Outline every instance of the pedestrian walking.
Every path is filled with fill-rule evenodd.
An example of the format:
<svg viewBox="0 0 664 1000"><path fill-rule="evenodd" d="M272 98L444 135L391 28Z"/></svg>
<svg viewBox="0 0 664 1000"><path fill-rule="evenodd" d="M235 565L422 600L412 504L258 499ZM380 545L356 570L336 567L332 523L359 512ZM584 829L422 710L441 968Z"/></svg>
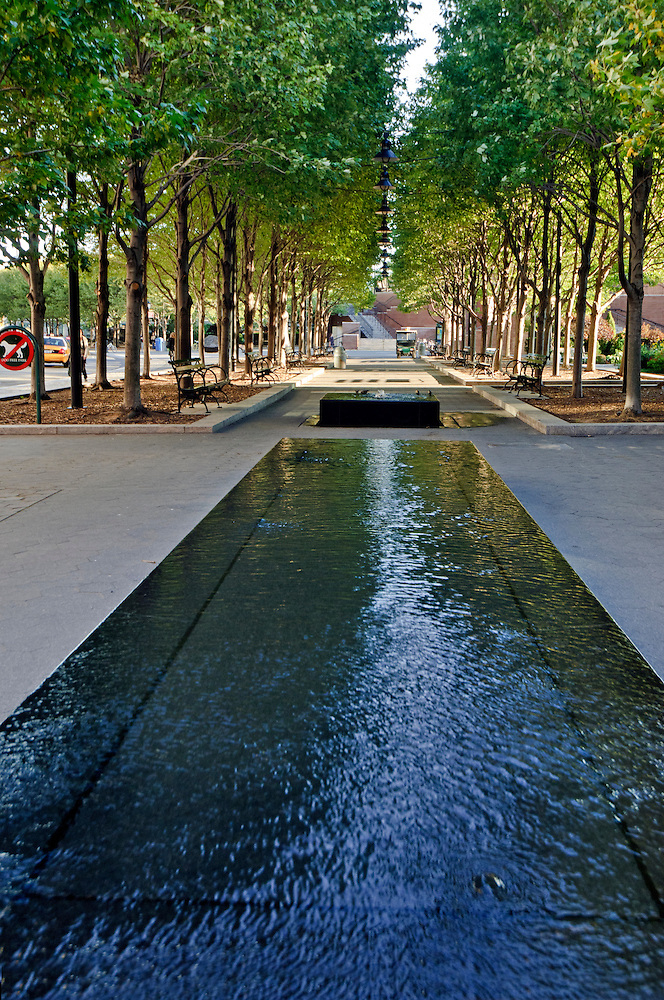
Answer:
<svg viewBox="0 0 664 1000"><path fill-rule="evenodd" d="M87 373L86 364L89 353L89 342L82 332L80 337L81 355L81 370L84 381L87 381Z"/></svg>

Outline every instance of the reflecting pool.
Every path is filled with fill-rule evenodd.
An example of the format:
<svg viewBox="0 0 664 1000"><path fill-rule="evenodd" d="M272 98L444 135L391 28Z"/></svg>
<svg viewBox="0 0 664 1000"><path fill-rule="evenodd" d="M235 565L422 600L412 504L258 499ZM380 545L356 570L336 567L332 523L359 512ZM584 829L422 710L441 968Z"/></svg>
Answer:
<svg viewBox="0 0 664 1000"><path fill-rule="evenodd" d="M471 444L460 441L282 441L2 727L0 827L4 997L388 1000L425 997L455 1000L662 998L664 889L664 686Z"/></svg>

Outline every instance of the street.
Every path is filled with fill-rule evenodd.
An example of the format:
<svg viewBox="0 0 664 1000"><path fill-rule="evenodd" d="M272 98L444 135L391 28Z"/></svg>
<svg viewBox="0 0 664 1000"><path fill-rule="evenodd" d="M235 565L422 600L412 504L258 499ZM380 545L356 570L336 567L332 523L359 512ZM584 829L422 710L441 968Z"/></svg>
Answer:
<svg viewBox="0 0 664 1000"><path fill-rule="evenodd" d="M10 398L30 391L30 369L15 371L0 367L0 398ZM50 364L45 367L45 383L47 391L70 387L70 380L66 367ZM124 348L108 347L107 368L109 379L114 380L124 376ZM150 351L151 373L168 369L168 351ZM96 364L96 349L91 349L87 362L88 384L93 384Z"/></svg>

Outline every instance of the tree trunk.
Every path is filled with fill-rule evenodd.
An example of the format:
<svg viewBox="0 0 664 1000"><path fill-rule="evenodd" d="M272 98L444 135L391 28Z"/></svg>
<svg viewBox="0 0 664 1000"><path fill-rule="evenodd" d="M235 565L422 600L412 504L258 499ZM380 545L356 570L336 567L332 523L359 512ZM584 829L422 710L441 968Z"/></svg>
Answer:
<svg viewBox="0 0 664 1000"><path fill-rule="evenodd" d="M217 345L219 353L219 364L228 375L228 369L224 364L224 360L221 347L221 337L223 313L223 290L222 257L221 247L218 242L214 255L215 260L214 275L215 310L216 318L217 340ZM228 364L228 360L226 360L226 365Z"/></svg>
<svg viewBox="0 0 664 1000"><path fill-rule="evenodd" d="M515 357L521 360L524 350L526 314L527 304L527 290L524 280L519 281L519 295L517 301L515 316L516 335L515 340Z"/></svg>
<svg viewBox="0 0 664 1000"><path fill-rule="evenodd" d="M96 286L97 303L95 320L97 333L96 342L96 365L94 389L111 389L107 369L108 326L110 306L110 298L108 278L109 267L108 250L109 237L107 224L103 222L100 226L98 232L99 249L98 254L99 265ZM100 207L104 220L110 219L110 207L108 194L109 184L103 184L100 193Z"/></svg>
<svg viewBox="0 0 664 1000"><path fill-rule="evenodd" d="M28 268L21 271L28 281L29 292L27 297L30 305L30 326L32 334L39 346L40 365L38 370L36 358L31 367L31 399L36 398L37 377L39 378L40 394L42 399L47 397L45 390L43 355L45 311L44 279L47 268L47 264L42 268L40 264L38 226L34 226L36 230L28 235ZM37 214L39 210L39 203L35 202L35 207Z"/></svg>
<svg viewBox="0 0 664 1000"><path fill-rule="evenodd" d="M624 407L621 416L626 419L642 414L641 397L641 340L642 308L644 293L644 282L643 271L645 240L645 214L652 183L653 160L651 156L634 160L633 167L630 218L630 242L631 248L629 281L625 290L629 299L628 322L625 339L626 376L625 383L626 395Z"/></svg>
<svg viewBox="0 0 664 1000"><path fill-rule="evenodd" d="M278 306L278 260L279 242L276 229L273 229L270 254L269 275L268 320L268 346L267 350L268 356L272 361L276 361L277 318Z"/></svg>
<svg viewBox="0 0 664 1000"><path fill-rule="evenodd" d="M592 251L595 237L598 211L599 183L596 157L591 151L588 204L587 208L588 216L586 237L580 249L581 258L578 273L578 285L576 307L576 316L572 397L577 399L583 397L582 372L583 344L584 343L588 280L590 272Z"/></svg>
<svg viewBox="0 0 664 1000"><path fill-rule="evenodd" d="M279 289L278 339L278 364L282 367L286 367L286 354L289 348L290 341L289 336L288 293L289 281L285 265L280 276Z"/></svg>
<svg viewBox="0 0 664 1000"><path fill-rule="evenodd" d="M232 340L232 329L234 309L234 278L236 258L236 232L237 206L235 202L231 202L228 208L224 233L224 249L222 265L223 283L223 305L222 326L219 347L220 355L219 362L226 372L230 371Z"/></svg>
<svg viewBox="0 0 664 1000"><path fill-rule="evenodd" d="M205 321L206 311L205 304L206 280L207 245L204 245L201 252L200 282L198 292L199 302L198 315L198 349L200 361L205 364Z"/></svg>
<svg viewBox="0 0 664 1000"><path fill-rule="evenodd" d="M176 201L176 292L177 313L175 357L182 360L191 360L191 313L192 301L189 286L191 244L189 237L189 218L191 175L185 170L179 177Z"/></svg>
<svg viewBox="0 0 664 1000"><path fill-rule="evenodd" d="M143 272L144 276L142 300L141 304L142 318L143 352L143 372L142 377L145 379L151 379L150 362L149 314L148 305L147 278L147 272L149 253L148 240L146 239L144 251L144 265Z"/></svg>
<svg viewBox="0 0 664 1000"><path fill-rule="evenodd" d="M567 302L564 327L564 354L563 363L565 367L569 367L571 351L571 333L576 297L579 260L579 249L578 244L575 244L575 251L574 264L572 270L572 283Z"/></svg>
<svg viewBox="0 0 664 1000"><path fill-rule="evenodd" d="M296 285L296 279L295 268L291 272L291 351L299 351L298 320L299 316L298 311L298 299Z"/></svg>
<svg viewBox="0 0 664 1000"><path fill-rule="evenodd" d="M562 259L561 243L562 239L562 213L558 211L557 216L556 239L555 293L554 310L553 347L552 375L557 378L560 373L560 343L562 312L561 295Z"/></svg>
<svg viewBox="0 0 664 1000"><path fill-rule="evenodd" d="M257 223L254 222L251 226L247 224L243 227L243 242L244 296L244 328L245 350L245 373L250 374L250 356L253 350L254 326L254 321L256 306L256 299L254 285L255 263L255 248L257 229Z"/></svg>
<svg viewBox="0 0 664 1000"><path fill-rule="evenodd" d="M134 221L129 244L125 247L126 263L126 286L127 292L126 309L124 399L123 407L131 416L147 413L141 401L140 376L140 346L143 287L145 278L144 272L145 248L147 241L147 207L145 185L145 166L139 161L132 161L128 169L127 178Z"/></svg>
<svg viewBox="0 0 664 1000"><path fill-rule="evenodd" d="M550 183L545 186L543 201L543 230L540 260L541 268L541 290L539 294L539 300L534 341L534 353L541 356L545 356L550 302L551 273L550 268L549 235L553 178L551 178Z"/></svg>

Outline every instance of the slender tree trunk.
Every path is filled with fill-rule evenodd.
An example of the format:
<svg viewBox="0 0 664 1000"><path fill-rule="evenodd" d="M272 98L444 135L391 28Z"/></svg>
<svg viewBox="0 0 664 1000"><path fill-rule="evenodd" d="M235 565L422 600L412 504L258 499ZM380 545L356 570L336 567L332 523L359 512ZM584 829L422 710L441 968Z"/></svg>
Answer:
<svg viewBox="0 0 664 1000"><path fill-rule="evenodd" d="M572 398L582 398L583 394L582 375L582 362L585 331L585 321L587 301L587 289L597 222L599 189L599 185L597 169L597 158L591 154L589 195L588 200L588 219L586 237L580 249L581 256L578 274L578 286L576 306L575 344L574 353Z"/></svg>
<svg viewBox="0 0 664 1000"><path fill-rule="evenodd" d="M189 235L189 218L191 175L185 171L179 176L176 200L176 291L177 314L175 356L179 359L188 361L191 357L191 314L192 300L189 287L191 246Z"/></svg>
<svg viewBox="0 0 664 1000"><path fill-rule="evenodd" d="M232 330L234 305L234 277L236 258L236 232L237 206L235 202L231 202L228 209L225 222L224 248L222 265L223 283L223 307L222 326L220 342L220 364L228 373L231 369Z"/></svg>
<svg viewBox="0 0 664 1000"><path fill-rule="evenodd" d="M571 352L571 332L576 298L579 258L579 247L576 243L575 250L574 264L572 270L572 283L567 302L564 327L564 358L563 362L565 367L569 367Z"/></svg>
<svg viewBox="0 0 664 1000"><path fill-rule="evenodd" d="M206 309L205 305L206 283L207 245L204 245L201 252L200 282L198 292L199 303L198 318L198 348L200 361L205 364L205 325Z"/></svg>
<svg viewBox="0 0 664 1000"><path fill-rule="evenodd" d="M244 293L245 297L244 304L245 358L245 373L250 374L250 356L253 350L254 322L256 307L256 298L254 286L255 266L255 250L257 227L255 221L252 225L245 224L243 228L243 243Z"/></svg>
<svg viewBox="0 0 664 1000"><path fill-rule="evenodd" d="M147 241L147 207L145 185L145 166L139 161L132 161L127 172L127 178L134 220L129 243L125 248L126 262L126 287L127 291L126 308L124 395L123 408L131 415L145 414L146 410L141 401L140 376L140 349L142 300L143 296L145 249Z"/></svg>
<svg viewBox="0 0 664 1000"><path fill-rule="evenodd" d="M97 332L96 353L96 365L94 389L107 389L111 387L108 379L107 362L109 307L110 298L108 276L109 268L108 245L109 240L108 225L103 222L98 231L98 258L99 262L96 286L97 303L96 308L96 328ZM104 183L100 192L100 206L102 214L105 220L110 218L109 185Z"/></svg>
<svg viewBox="0 0 664 1000"><path fill-rule="evenodd" d="M534 341L533 340L534 352L540 356L545 355L546 347L546 331L550 306L550 295L551 277L549 243L549 232L550 224L552 188L553 177L545 188L543 202L543 230L540 260L541 268L541 290L539 294L539 300Z"/></svg>
<svg viewBox="0 0 664 1000"><path fill-rule="evenodd" d="M525 329L527 302L527 290L523 277L519 284L519 296L517 302L515 317L515 357L521 359L524 353Z"/></svg>
<svg viewBox="0 0 664 1000"><path fill-rule="evenodd" d="M482 264L481 271L482 309L481 320L481 345L480 349L481 353L485 353L487 346L488 329L489 319L489 305L487 293L487 282L486 269Z"/></svg>
<svg viewBox="0 0 664 1000"><path fill-rule="evenodd" d="M146 239L144 251L144 278L142 300L141 306L142 312L143 354L143 372L142 377L145 379L151 379L150 362L149 312L148 305L147 276L149 253L149 247L148 240Z"/></svg>
<svg viewBox="0 0 664 1000"><path fill-rule="evenodd" d="M214 253L215 264L214 269L214 283L215 307L219 364L228 375L228 358L225 365L221 341L223 318L223 285L222 262L222 252L220 243L218 241L216 249Z"/></svg>
<svg viewBox="0 0 664 1000"><path fill-rule="evenodd" d="M562 311L561 296L562 254L561 239L562 241L562 216L560 210L557 214L556 249L555 286L555 303L553 349L552 373L554 377L558 377L560 373L560 342Z"/></svg>
<svg viewBox="0 0 664 1000"><path fill-rule="evenodd" d="M40 378L40 394L42 399L47 397L45 389L43 356L44 336L45 299L44 292L44 273L40 266L39 257L31 254L29 261L29 289L28 298L30 305L30 315L31 331L39 345L40 363L38 372L36 360L31 367L31 399L36 397L36 379Z"/></svg>
<svg viewBox="0 0 664 1000"><path fill-rule="evenodd" d="M278 343L278 364L282 367L286 367L286 354L289 341L289 332L288 327L289 323L288 308L288 288L289 282L285 267L284 265L280 279L279 286Z"/></svg>
<svg viewBox="0 0 664 1000"><path fill-rule="evenodd" d="M39 346L40 365L38 369L36 358L31 367L31 400L36 397L37 377L39 381L41 398L48 398L45 389L43 355L45 314L46 308L44 290L44 279L48 264L42 269L40 261L38 226L34 226L34 231L28 234L28 243L27 268L22 267L21 271L28 282L28 293L27 297L30 305L30 329ZM35 200L34 205L36 217L39 217L39 202Z"/></svg>
<svg viewBox="0 0 664 1000"><path fill-rule="evenodd" d="M607 301L607 305L602 305L602 295L604 284L614 262L614 255L611 251L610 244L610 236L608 231L604 230L598 254L598 261L594 287L594 293L589 324L588 341L588 357L586 370L595 371L598 346L600 321L608 305L616 296L610 297Z"/></svg>
<svg viewBox="0 0 664 1000"><path fill-rule="evenodd" d="M276 229L273 229L270 254L269 274L268 325L268 356L272 361L276 361L277 320L278 302L278 258L279 242Z"/></svg>
<svg viewBox="0 0 664 1000"><path fill-rule="evenodd" d="M641 341L642 309L644 293L644 279L643 272L645 241L645 214L652 183L653 160L651 156L634 160L633 167L630 218L630 269L627 293L629 302L628 319L625 340L626 374L625 385L626 395L622 418L628 418L642 414L641 397Z"/></svg>
<svg viewBox="0 0 664 1000"><path fill-rule="evenodd" d="M298 302L296 284L296 277L294 267L291 273L291 351L299 350L298 321Z"/></svg>

